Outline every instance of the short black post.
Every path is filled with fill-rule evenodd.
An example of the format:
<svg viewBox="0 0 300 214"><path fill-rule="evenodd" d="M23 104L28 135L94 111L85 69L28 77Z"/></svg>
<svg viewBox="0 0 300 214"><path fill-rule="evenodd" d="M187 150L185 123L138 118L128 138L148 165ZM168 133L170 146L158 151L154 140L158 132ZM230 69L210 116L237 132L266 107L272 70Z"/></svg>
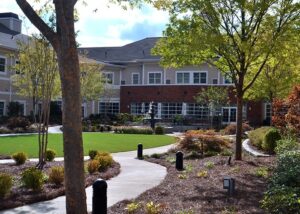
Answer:
<svg viewBox="0 0 300 214"><path fill-rule="evenodd" d="M140 160L144 159L143 158L143 145L142 144L138 144L137 153L137 158Z"/></svg>
<svg viewBox="0 0 300 214"><path fill-rule="evenodd" d="M107 214L107 184L105 180L99 179L94 182L93 187L92 210L92 214Z"/></svg>
<svg viewBox="0 0 300 214"><path fill-rule="evenodd" d="M179 150L176 154L176 169L180 171L183 170L183 153L180 151Z"/></svg>

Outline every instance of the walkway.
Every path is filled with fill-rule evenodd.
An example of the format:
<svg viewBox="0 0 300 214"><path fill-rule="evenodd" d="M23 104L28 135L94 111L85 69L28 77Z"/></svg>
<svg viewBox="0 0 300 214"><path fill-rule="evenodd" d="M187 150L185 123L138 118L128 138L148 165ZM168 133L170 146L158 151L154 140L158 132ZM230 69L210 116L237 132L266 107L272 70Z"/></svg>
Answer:
<svg viewBox="0 0 300 214"><path fill-rule="evenodd" d="M135 159L136 155L136 151L130 151L132 152L113 153L113 157L121 166L121 172L118 176L107 181L108 187L108 206L111 206L120 201L127 199L133 199L145 191L159 185L166 176L167 172L165 167L155 164ZM65 195L52 200L40 202L0 212L0 214L41 214L39 213L48 214L65 214ZM168 151L173 145L169 145L167 146L144 150L144 154L162 153ZM92 210L92 187L86 188L88 212Z"/></svg>
<svg viewBox="0 0 300 214"><path fill-rule="evenodd" d="M247 139L243 141L242 145L243 149L252 155L256 157L270 157L270 155L265 154L258 151L254 149L250 146L250 141L251 140Z"/></svg>

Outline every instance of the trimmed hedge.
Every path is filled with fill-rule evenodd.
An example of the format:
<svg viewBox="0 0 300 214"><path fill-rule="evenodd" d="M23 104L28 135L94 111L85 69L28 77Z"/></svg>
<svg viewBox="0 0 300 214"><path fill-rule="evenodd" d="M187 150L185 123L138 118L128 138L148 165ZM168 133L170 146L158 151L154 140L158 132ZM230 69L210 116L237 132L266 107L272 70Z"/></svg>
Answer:
<svg viewBox="0 0 300 214"><path fill-rule="evenodd" d="M128 127L122 126L124 127L118 127L114 129L115 134L116 133L123 134L144 134L149 135L153 134L153 130L150 128L138 128Z"/></svg>
<svg viewBox="0 0 300 214"><path fill-rule="evenodd" d="M262 149L262 145L265 135L268 131L272 129L272 127L262 127L260 128L259 128L249 132L248 136L252 144L257 147L261 149Z"/></svg>
<svg viewBox="0 0 300 214"><path fill-rule="evenodd" d="M263 150L266 151L271 154L275 152L276 144L277 146L277 141L281 139L281 136L278 130L274 128L272 129L271 129L265 134L262 145L261 145Z"/></svg>

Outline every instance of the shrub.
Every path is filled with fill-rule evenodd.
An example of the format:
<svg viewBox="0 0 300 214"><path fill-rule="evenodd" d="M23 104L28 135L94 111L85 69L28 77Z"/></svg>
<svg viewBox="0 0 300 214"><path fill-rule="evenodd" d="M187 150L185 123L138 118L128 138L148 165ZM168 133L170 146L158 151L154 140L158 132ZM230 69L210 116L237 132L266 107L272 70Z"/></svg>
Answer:
<svg viewBox="0 0 300 214"><path fill-rule="evenodd" d="M95 157L95 161L96 159L99 163L99 168L97 169L101 172L105 171L105 169L106 171L108 167L112 166L113 162L113 159L111 155L110 154L108 155L101 155L101 153L99 154Z"/></svg>
<svg viewBox="0 0 300 214"><path fill-rule="evenodd" d="M154 202L150 201L152 202L148 202L145 207L146 214L158 214L162 212L162 205L160 204L154 204Z"/></svg>
<svg viewBox="0 0 300 214"><path fill-rule="evenodd" d="M53 161L56 156L56 151L51 149L47 149L46 152L45 156L46 154L46 161Z"/></svg>
<svg viewBox="0 0 300 214"><path fill-rule="evenodd" d="M186 156L185 154L184 159L198 159L202 157L202 154L196 151L193 151L189 152Z"/></svg>
<svg viewBox="0 0 300 214"><path fill-rule="evenodd" d="M97 160L90 160L87 165L87 169L90 174L92 174L96 172L99 168L99 161Z"/></svg>
<svg viewBox="0 0 300 214"><path fill-rule="evenodd" d="M4 198L6 194L8 194L10 191L12 187L13 182L12 181L12 177L10 175L6 174L2 173L4 174L0 174L0 198Z"/></svg>
<svg viewBox="0 0 300 214"><path fill-rule="evenodd" d="M234 123L227 125L222 132L224 133L222 134L228 135L232 135L236 134L236 124L232 124ZM249 131L253 130L253 128L247 123L243 123L242 126L242 131L243 133Z"/></svg>
<svg viewBox="0 0 300 214"><path fill-rule="evenodd" d="M271 129L273 128L271 127L263 127L259 128L249 132L248 136L250 140L253 145L259 148L262 148L262 144L264 139L265 134Z"/></svg>
<svg viewBox="0 0 300 214"><path fill-rule="evenodd" d="M298 149L299 148L299 144L296 139L289 137L290 138L281 139L283 140L278 140L277 143L275 150L276 153L278 154L282 154L287 151L293 151Z"/></svg>
<svg viewBox="0 0 300 214"><path fill-rule="evenodd" d="M159 135L163 135L165 131L163 127L162 126L159 126L155 127L155 134Z"/></svg>
<svg viewBox="0 0 300 214"><path fill-rule="evenodd" d="M139 128L127 127L123 126L125 127L119 127L114 129L115 134L116 133L127 134L153 134L153 130L150 128Z"/></svg>
<svg viewBox="0 0 300 214"><path fill-rule="evenodd" d="M141 204L139 203L134 202L127 204L127 205L125 209L126 210L128 214L133 214L134 213L140 208Z"/></svg>
<svg viewBox="0 0 300 214"><path fill-rule="evenodd" d="M264 139L262 143L262 149L270 153L274 153L274 151L276 147L276 141L281 139L281 136L278 130L274 128L272 129L271 129L265 134Z"/></svg>
<svg viewBox="0 0 300 214"><path fill-rule="evenodd" d="M208 161L209 162L205 162L204 165L206 168L210 169L214 168L214 162Z"/></svg>
<svg viewBox="0 0 300 214"><path fill-rule="evenodd" d="M27 155L23 152L19 152L17 153L16 153L12 155L12 159L14 159L14 161L15 161L17 165L21 165L24 164L27 159Z"/></svg>
<svg viewBox="0 0 300 214"><path fill-rule="evenodd" d="M300 152L298 151L290 151L280 155L277 161L277 166L275 170L274 171L271 181L272 186L281 185L283 185L293 187L300 187Z"/></svg>
<svg viewBox="0 0 300 214"><path fill-rule="evenodd" d="M230 150L228 149L223 150L220 154L220 155L225 156L232 156L233 154L234 153Z"/></svg>
<svg viewBox="0 0 300 214"><path fill-rule="evenodd" d="M16 128L19 128L26 129L30 124L29 120L23 117L12 117L8 119L7 127L12 130Z"/></svg>
<svg viewBox="0 0 300 214"><path fill-rule="evenodd" d="M208 172L206 170L202 170L197 173L197 177L202 178L206 178L208 176Z"/></svg>
<svg viewBox="0 0 300 214"><path fill-rule="evenodd" d="M89 150L89 156L92 161L98 153L98 151L96 150Z"/></svg>
<svg viewBox="0 0 300 214"><path fill-rule="evenodd" d="M187 134L179 143L179 148L190 151L192 150L193 151L200 151L201 149L199 143L197 139L194 135L190 134Z"/></svg>
<svg viewBox="0 0 300 214"><path fill-rule="evenodd" d="M10 134L11 132L11 130L7 128L3 127L0 127L0 134ZM0 119L1 121L1 117Z"/></svg>
<svg viewBox="0 0 300 214"><path fill-rule="evenodd" d="M267 178L268 176L268 168L266 167L260 167L255 170L255 175L259 177Z"/></svg>
<svg viewBox="0 0 300 214"><path fill-rule="evenodd" d="M50 182L55 184L56 185L61 185L64 180L64 168L62 167L52 167L49 175L49 180Z"/></svg>
<svg viewBox="0 0 300 214"><path fill-rule="evenodd" d="M41 190L44 181L44 177L43 172L37 169L32 167L25 170L21 175L21 180L25 187L30 189L37 190Z"/></svg>
<svg viewBox="0 0 300 214"><path fill-rule="evenodd" d="M299 214L300 206L299 199L300 201L300 189L298 188L294 188L283 186L278 186L270 189L264 194L264 198L261 202L262 206L268 213L277 214Z"/></svg>

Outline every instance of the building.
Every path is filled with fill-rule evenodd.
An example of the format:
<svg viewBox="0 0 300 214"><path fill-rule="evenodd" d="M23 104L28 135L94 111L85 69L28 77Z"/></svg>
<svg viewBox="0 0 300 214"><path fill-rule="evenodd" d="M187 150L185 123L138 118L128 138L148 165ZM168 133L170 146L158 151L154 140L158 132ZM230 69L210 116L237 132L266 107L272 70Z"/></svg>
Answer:
<svg viewBox="0 0 300 214"><path fill-rule="evenodd" d="M171 120L179 114L195 122L205 122L209 115L209 110L207 106L202 106L194 102L194 97L201 89L210 86L232 88L231 80L227 79L215 68L204 64L197 67L189 66L179 69L165 69L159 65L160 57L151 55L151 50L159 38L155 37L143 39L120 47L105 47L79 48L79 54L84 54L90 59L104 66L102 71L106 78L106 86L104 92L99 96L99 100L91 102L84 102L82 105L82 114L84 118L92 114L109 114L128 113L136 115L142 115L149 111L149 102L154 102L157 113L157 117L163 120ZM17 96L12 86L11 77L15 72L10 67L18 62L17 51L17 40L25 40L29 37L21 33L21 21L16 14L10 13L0 13L0 116L7 114L7 106L9 102L16 101L23 105L21 114L29 115L33 108L31 101L23 97ZM247 102L244 107L244 119L255 125L261 124L266 120L270 118L270 110L269 106L261 102ZM230 104L221 108L218 114L222 115L222 123L225 124L236 121L236 106L234 93L230 93ZM61 101L57 101L59 105L62 105Z"/></svg>
<svg viewBox="0 0 300 214"><path fill-rule="evenodd" d="M227 87L230 91L230 104L221 108L219 113L222 115L222 123L227 124L232 122L236 122L236 101L232 88L232 84L230 80L225 78L216 68L203 64L197 67L189 66L178 69L165 69L159 65L160 57L151 55L151 50L154 46L159 38L154 37L152 38L147 38L119 47L103 47L79 48L79 52L87 54L87 57L104 64L103 72L106 77L111 92L109 95L104 93L97 102L93 102L87 112L96 113L100 114L105 113L113 114L121 112L139 115L143 114L149 110L149 103L153 101L157 112L157 117L166 120L171 120L177 115L181 115L195 121L201 122L206 120L210 114L207 106L202 106L196 103L194 97L201 89L209 86L220 87ZM244 107L244 119L255 125L261 124L270 117L270 109L261 102L247 102Z"/></svg>
<svg viewBox="0 0 300 214"><path fill-rule="evenodd" d="M7 111L7 106L10 101L19 102L22 106L20 114L28 115L32 107L30 101L23 97L17 96L13 88L10 76L16 73L10 67L18 63L17 50L17 41L25 41L28 37L21 33L21 26L22 22L15 13L0 13L0 116L6 115Z"/></svg>

